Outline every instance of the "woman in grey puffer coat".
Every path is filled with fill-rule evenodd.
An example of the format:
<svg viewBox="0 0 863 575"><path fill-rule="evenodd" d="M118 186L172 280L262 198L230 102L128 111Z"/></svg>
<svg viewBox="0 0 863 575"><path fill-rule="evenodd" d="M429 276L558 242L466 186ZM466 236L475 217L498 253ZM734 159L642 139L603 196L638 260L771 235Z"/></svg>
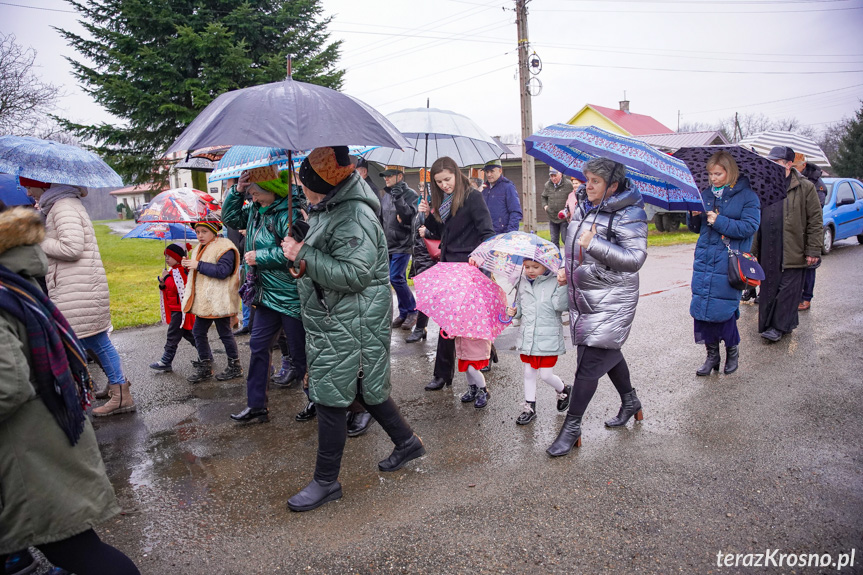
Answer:
<svg viewBox="0 0 863 575"><path fill-rule="evenodd" d="M596 158L585 165L583 171L587 182L577 192L578 204L567 231L565 247L565 269L559 270L558 281L568 283L572 341L577 348L578 364L568 413L557 439L547 451L553 457L565 455L580 443L582 417L597 388L599 378L607 374L621 396L622 404L617 417L604 423L610 427L624 426L633 415L642 420L641 405L631 384L628 367L620 350L629 334L639 296L638 272L646 259L647 235L647 219L640 193L626 179L625 166L606 158Z"/></svg>

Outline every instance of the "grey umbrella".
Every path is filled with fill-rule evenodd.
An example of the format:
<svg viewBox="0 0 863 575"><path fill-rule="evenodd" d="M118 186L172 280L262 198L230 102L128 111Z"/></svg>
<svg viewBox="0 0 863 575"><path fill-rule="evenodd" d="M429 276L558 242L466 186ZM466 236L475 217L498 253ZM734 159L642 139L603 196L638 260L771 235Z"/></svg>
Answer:
<svg viewBox="0 0 863 575"><path fill-rule="evenodd" d="M351 145L374 145L401 148L409 146L408 142L384 116L362 101L331 89L298 81L289 78L284 81L246 88L225 93L218 97L203 110L165 153L193 150L207 146L226 145L240 145L283 148L298 151L324 146Z"/></svg>

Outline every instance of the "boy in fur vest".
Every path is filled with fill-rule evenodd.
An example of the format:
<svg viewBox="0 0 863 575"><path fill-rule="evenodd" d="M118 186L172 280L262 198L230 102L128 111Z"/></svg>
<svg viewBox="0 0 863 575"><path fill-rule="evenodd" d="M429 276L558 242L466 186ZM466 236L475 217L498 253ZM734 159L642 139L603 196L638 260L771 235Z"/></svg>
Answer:
<svg viewBox="0 0 863 575"><path fill-rule="evenodd" d="M228 367L215 377L218 381L224 381L242 377L243 373L237 346L231 327L232 318L242 312L239 292L239 280L240 258L239 253L233 242L217 235L223 226L217 221L203 221L193 224L199 243L189 255L181 260L181 265L190 271L183 295L182 312L196 316L193 333L199 358L195 365L196 373L186 379L193 384L213 377L213 357L207 336L210 326L215 323L220 338L224 346L228 359Z"/></svg>
<svg viewBox="0 0 863 575"><path fill-rule="evenodd" d="M158 277L160 296L161 318L168 325L167 338L162 359L149 365L155 371L172 372L172 363L181 340L184 339L195 346L195 341L192 331L195 315L182 312L182 301L188 276L186 270L180 263L187 254L187 250L191 250L191 245L187 243L185 248L178 244L170 244L164 251L166 267Z"/></svg>

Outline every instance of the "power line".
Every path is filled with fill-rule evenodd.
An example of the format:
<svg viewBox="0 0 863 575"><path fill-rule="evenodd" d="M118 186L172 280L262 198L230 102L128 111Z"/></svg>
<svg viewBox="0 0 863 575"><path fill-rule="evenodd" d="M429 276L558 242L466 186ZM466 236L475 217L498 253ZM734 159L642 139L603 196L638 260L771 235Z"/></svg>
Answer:
<svg viewBox="0 0 863 575"><path fill-rule="evenodd" d="M65 13L78 14L78 11L58 9L24 5L6 2L0 2L0 5L4 5L24 8L37 10L57 12Z"/></svg>
<svg viewBox="0 0 863 575"><path fill-rule="evenodd" d="M863 84L857 84L855 85L803 95L750 104L739 105L725 108L702 111L685 113L684 116L733 110L740 108L751 107L783 102L816 96L856 88L863 87Z"/></svg>
<svg viewBox="0 0 863 575"><path fill-rule="evenodd" d="M375 107L381 107L407 99L413 98L445 88L471 81L477 78L498 72L503 70L512 68L514 64L509 64L505 66L479 74L474 74L467 78L461 79L444 85L436 86L425 91L403 97L379 104Z"/></svg>
<svg viewBox="0 0 863 575"><path fill-rule="evenodd" d="M606 65L602 65L575 63L566 63L550 62L546 65L553 65L573 67L577 67L623 69L647 71L679 72L694 73L733 74L751 75L749 74L768 75L807 75L818 74L863 73L863 69L859 70L811 71L738 71L725 71L694 69L677 69L627 66Z"/></svg>
<svg viewBox="0 0 863 575"><path fill-rule="evenodd" d="M757 10L734 11L724 10L608 10L587 8L579 9L535 9L534 12L553 12L557 13L564 12L587 13L642 14L684 14L707 15L715 14L724 15L742 15L763 14L778 15L808 13L819 13L843 11L856 10L862 10L863 6L858 6L854 7L847 7L816 9L788 10L775 10L771 11Z"/></svg>

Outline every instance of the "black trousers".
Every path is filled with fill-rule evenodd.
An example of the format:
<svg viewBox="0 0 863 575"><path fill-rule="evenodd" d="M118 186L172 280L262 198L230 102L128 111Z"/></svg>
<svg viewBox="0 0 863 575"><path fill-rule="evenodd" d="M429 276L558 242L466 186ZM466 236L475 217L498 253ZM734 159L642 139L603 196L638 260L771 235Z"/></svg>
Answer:
<svg viewBox="0 0 863 575"><path fill-rule="evenodd" d="M113 547L101 541L96 533L92 529L57 542L41 545L37 547L54 566L59 567L77 575L140 575L139 571L133 562L125 554ZM5 564L6 556L0 554L0 565Z"/></svg>
<svg viewBox="0 0 863 575"><path fill-rule="evenodd" d="M328 482L336 480L339 475L342 457L347 438L346 407L331 407L318 404L317 409L318 431L318 446L316 466L314 479L320 482ZM413 435L413 430L401 415L397 406L391 397L382 403L375 405L368 405L362 398L362 394L358 392L357 399L381 426L396 446L401 445L408 441Z"/></svg>
<svg viewBox="0 0 863 575"><path fill-rule="evenodd" d="M596 391L599 380L606 373L621 396L632 391L629 370L621 351L617 349L605 349L579 345L577 349L578 366L575 376L569 410L569 414L582 416Z"/></svg>
<svg viewBox="0 0 863 575"><path fill-rule="evenodd" d="M211 318L205 318L197 317L192 331L195 339L195 345L200 360L213 360L212 352L207 336L210 326L215 323L217 331L225 349L228 359L234 360L239 359L238 348L231 327L231 317Z"/></svg>
<svg viewBox="0 0 863 575"><path fill-rule="evenodd" d="M448 382L452 382L454 377L455 369L455 339L448 339L439 334L433 375Z"/></svg>
<svg viewBox="0 0 863 575"><path fill-rule="evenodd" d="M414 330L421 331L427 327L429 321L429 317L421 311L418 311L418 315Z"/></svg>
<svg viewBox="0 0 863 575"><path fill-rule="evenodd" d="M175 357L180 341L184 339L195 347L195 341L192 330L182 329L183 320L183 316L182 312L171 312L171 317L167 332L167 338L161 362L170 365Z"/></svg>
<svg viewBox="0 0 863 575"><path fill-rule="evenodd" d="M780 276L778 290L774 299L769 302L760 302L760 305L767 305L767 316L765 330L773 328L783 333L789 333L799 325L798 308L801 298L806 268L784 269Z"/></svg>

